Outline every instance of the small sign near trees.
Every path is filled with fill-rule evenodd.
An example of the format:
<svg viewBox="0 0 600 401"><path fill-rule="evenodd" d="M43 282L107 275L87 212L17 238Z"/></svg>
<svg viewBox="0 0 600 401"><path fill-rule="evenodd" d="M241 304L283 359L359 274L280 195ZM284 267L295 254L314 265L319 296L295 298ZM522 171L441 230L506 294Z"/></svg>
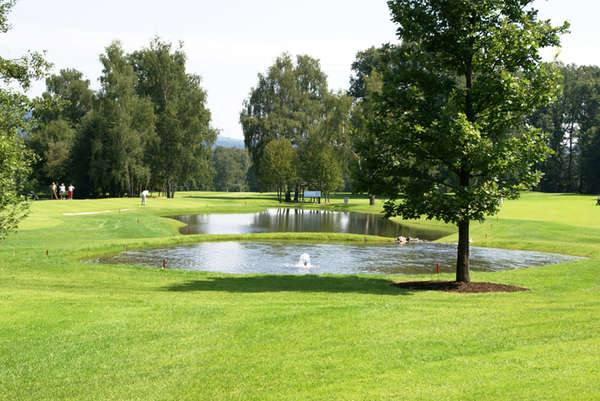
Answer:
<svg viewBox="0 0 600 401"><path fill-rule="evenodd" d="M303 194L303 200L306 198L310 198L314 199L316 198L318 203L320 203L321 199L321 191L304 191Z"/></svg>
<svg viewBox="0 0 600 401"><path fill-rule="evenodd" d="M307 198L320 198L321 196L321 191L304 191L304 197Z"/></svg>

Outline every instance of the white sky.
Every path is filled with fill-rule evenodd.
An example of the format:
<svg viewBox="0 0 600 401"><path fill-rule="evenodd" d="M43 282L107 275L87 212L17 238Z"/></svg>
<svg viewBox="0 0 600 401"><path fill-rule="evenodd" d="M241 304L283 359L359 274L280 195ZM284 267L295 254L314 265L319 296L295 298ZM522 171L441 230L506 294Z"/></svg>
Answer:
<svg viewBox="0 0 600 401"><path fill-rule="evenodd" d="M221 135L242 139L243 135L238 120L243 101L257 82L257 73L266 71L280 53L307 54L320 60L323 71L328 75L330 89L347 89L350 75L350 66L358 51L395 40L395 26L389 19L386 0L102 0L19 0L8 18L13 27L0 41L0 55L10 58L17 57L29 50L46 50L48 60L54 64L53 74L64 68L74 68L82 71L95 90L99 87L98 80L101 70L98 57L112 40L119 39L127 52L145 47L154 36L176 43L181 40L188 58L187 71L202 76L202 86L208 91L208 106L212 114L212 125L221 130ZM563 38L563 47L557 59L567 63L600 65L598 16L600 12L600 0L535 0L542 18L549 18L557 25L565 20L571 22L571 33ZM46 88L43 81L36 84L28 94L36 97ZM555 49L544 52L549 60L555 55Z"/></svg>

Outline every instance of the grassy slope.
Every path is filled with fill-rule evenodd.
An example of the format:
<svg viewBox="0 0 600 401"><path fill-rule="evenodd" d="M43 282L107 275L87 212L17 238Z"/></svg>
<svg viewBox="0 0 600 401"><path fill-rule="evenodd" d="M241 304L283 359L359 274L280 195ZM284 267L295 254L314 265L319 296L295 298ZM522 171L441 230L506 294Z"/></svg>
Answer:
<svg viewBox="0 0 600 401"><path fill-rule="evenodd" d="M148 207L141 211L137 200L57 201L36 202L22 230L0 246L0 399L18 400L155 399L245 399L266 400L297 399L400 399L529 399L533 400L600 399L600 281L599 277L600 213L589 197L525 194L522 200L507 201L498 219L472 226L474 244L550 250L590 256L589 260L552 266L495 273L472 273L473 279L516 284L533 289L525 293L464 295L399 291L388 284L399 277L369 276L237 276L79 263L70 256L115 249L123 243L161 243L179 240L174 223L156 216L188 211L253 211L276 204L267 197L197 194L172 200L151 199ZM63 212L135 209L98 215L62 216ZM372 211L365 201L351 200L350 210ZM436 224L434 228L448 230L448 226ZM344 208L338 200L331 208Z"/></svg>

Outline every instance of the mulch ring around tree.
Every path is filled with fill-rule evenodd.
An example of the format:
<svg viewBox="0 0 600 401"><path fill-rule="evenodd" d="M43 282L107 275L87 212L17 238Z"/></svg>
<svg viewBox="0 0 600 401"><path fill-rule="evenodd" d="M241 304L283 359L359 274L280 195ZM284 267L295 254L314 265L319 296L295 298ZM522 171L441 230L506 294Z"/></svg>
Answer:
<svg viewBox="0 0 600 401"><path fill-rule="evenodd" d="M469 283L452 281L411 281L407 282L401 282L393 283L392 285L402 289L406 289L416 291L438 291L462 293L477 293L500 292L508 292L529 291L529 289L521 287L509 285L485 282L467 282Z"/></svg>

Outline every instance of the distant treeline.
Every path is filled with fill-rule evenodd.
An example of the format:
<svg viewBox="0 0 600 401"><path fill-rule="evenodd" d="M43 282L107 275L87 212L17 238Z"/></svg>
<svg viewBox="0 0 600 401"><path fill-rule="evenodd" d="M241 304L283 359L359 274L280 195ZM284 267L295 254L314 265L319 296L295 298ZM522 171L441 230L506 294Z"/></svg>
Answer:
<svg viewBox="0 0 600 401"><path fill-rule="evenodd" d="M184 51L156 38L146 48L126 54L118 41L109 45L99 59L103 66L100 91L91 91L89 83L78 70L66 69L46 79L47 90L34 103L33 118L36 127L24 135L25 144L36 155L31 178L26 181L26 190L44 194L52 182L74 184L77 197L136 196L145 188L163 192L170 197L178 190L260 191L275 190L289 201L303 189L319 190L326 194L340 189L384 195L387 188L375 188L371 184L379 166L370 166L360 157L365 145L369 145L370 130L368 93L381 84L377 72L385 61L379 48L373 48L359 52L353 65L348 93L332 93L327 86L327 78L316 59L303 55L295 58L284 53L262 74L244 102L240 120L244 133L246 149L215 146L218 131L210 125L210 112L206 105L206 93L200 84L200 77L186 72ZM558 65L562 78L562 93L550 105L536 111L526 123L544 130L553 153L538 167L544 174L537 190L549 192L600 193L600 139L599 120L600 68L595 66Z"/></svg>
<svg viewBox="0 0 600 401"><path fill-rule="evenodd" d="M532 125L541 129L548 135L548 145L553 152L540 167L544 174L538 188L544 192L575 192L591 194L600 194L600 66L587 66L565 65L558 66L562 76L562 91L558 98L548 106L536 111L529 121Z"/></svg>
<svg viewBox="0 0 600 401"><path fill-rule="evenodd" d="M218 132L210 126L210 113L206 105L206 92L200 85L200 77L186 72L184 51L156 38L148 47L126 55L119 42L111 43L100 57L103 69L100 79L101 89L94 93L80 72L72 69L63 70L47 79L47 91L36 101L33 116L38 126L25 137L26 144L37 156L29 186L31 190L45 191L51 182L74 183L78 197L135 196L146 187L162 191L170 198L178 188L211 187L213 177L212 148Z"/></svg>

